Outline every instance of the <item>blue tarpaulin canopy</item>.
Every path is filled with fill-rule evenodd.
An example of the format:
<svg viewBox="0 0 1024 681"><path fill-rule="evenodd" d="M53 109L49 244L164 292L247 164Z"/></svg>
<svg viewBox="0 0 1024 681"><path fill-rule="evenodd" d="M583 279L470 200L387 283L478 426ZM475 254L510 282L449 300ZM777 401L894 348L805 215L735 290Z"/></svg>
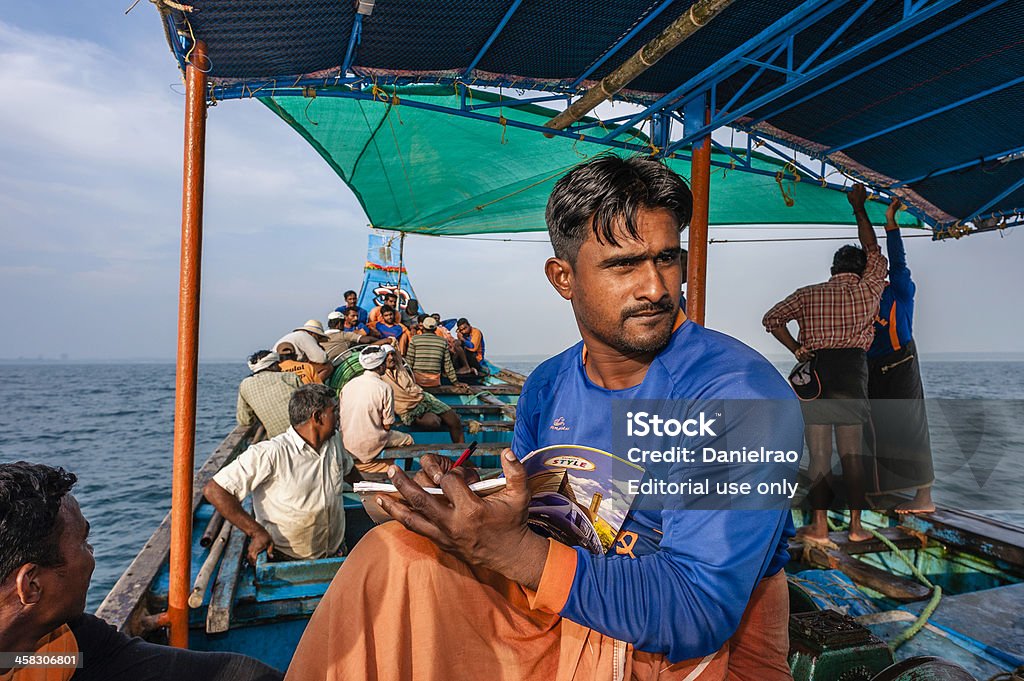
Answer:
<svg viewBox="0 0 1024 681"><path fill-rule="evenodd" d="M750 133L753 145L781 145L802 155L794 160L804 178L831 184L830 167L902 200L941 236L1018 222L1024 202L1024 2L937 0L737 0L614 96L644 107L641 112L597 125L583 121L555 134L631 148L621 141L624 130L647 124L652 142L635 150L664 156L681 155L712 129L728 126ZM346 0L195 0L189 5L158 1L172 49L183 66L196 39L205 42L209 57L210 99L328 95L384 101L391 87L420 83L450 86L457 95L468 87L501 89L504 105L572 98L595 84L692 7L689 0L466 0L433 3L420 0L363 0L357 5ZM451 114L498 121L499 112L463 98L446 109ZM709 102L710 123L685 118L693 101Z"/></svg>

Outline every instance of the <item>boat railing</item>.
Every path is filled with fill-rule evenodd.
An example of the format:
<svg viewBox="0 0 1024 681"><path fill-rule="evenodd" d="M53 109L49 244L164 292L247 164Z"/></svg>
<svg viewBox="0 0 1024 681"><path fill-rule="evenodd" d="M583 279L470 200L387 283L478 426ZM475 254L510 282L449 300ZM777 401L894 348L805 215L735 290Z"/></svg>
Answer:
<svg viewBox="0 0 1024 681"><path fill-rule="evenodd" d="M171 517L169 511L159 526L108 594L97 610L96 615L124 633L139 635L152 628L165 625L164 621L150 610L161 610L161 604L150 603L150 587L155 577L168 560L170 547ZM216 472L247 448L263 428L257 421L249 425L239 425L222 441L194 476L192 507L193 514L203 501L203 488Z"/></svg>

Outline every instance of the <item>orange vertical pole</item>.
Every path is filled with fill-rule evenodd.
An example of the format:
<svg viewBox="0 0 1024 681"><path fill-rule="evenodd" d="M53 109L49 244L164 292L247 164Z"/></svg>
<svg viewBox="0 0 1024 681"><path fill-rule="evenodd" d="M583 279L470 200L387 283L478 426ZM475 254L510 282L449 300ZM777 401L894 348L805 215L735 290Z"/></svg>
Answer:
<svg viewBox="0 0 1024 681"><path fill-rule="evenodd" d="M703 326L705 321L706 286L708 241L711 140L710 134L699 142L693 143L691 165L691 189L693 196L693 210L689 228L687 268L686 313L688 318ZM705 121L709 120L709 110L705 110Z"/></svg>
<svg viewBox="0 0 1024 681"><path fill-rule="evenodd" d="M170 559L170 580L168 602L168 612L170 624L169 641L173 647L188 648L188 597L190 593L193 507L193 487L201 263L206 119L207 62L205 43L197 42L191 54L191 60L186 69L186 95L184 139L183 188L176 379L173 458Z"/></svg>

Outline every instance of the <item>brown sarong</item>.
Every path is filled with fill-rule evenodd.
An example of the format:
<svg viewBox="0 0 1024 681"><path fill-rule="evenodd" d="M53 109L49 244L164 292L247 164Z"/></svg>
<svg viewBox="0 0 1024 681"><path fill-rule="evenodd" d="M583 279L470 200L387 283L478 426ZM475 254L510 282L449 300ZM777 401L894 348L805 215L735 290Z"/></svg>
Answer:
<svg viewBox="0 0 1024 681"><path fill-rule="evenodd" d="M352 679L371 681L530 681L585 681L629 679L640 681L791 681L786 658L788 651L788 591L782 571L764 580L755 588L736 634L718 651L706 657L669 664L663 656L635 651L632 647L547 611L531 608L534 593L494 572L465 564L393 521L373 529L357 545L342 566L308 624L287 673L286 681L340 681Z"/></svg>

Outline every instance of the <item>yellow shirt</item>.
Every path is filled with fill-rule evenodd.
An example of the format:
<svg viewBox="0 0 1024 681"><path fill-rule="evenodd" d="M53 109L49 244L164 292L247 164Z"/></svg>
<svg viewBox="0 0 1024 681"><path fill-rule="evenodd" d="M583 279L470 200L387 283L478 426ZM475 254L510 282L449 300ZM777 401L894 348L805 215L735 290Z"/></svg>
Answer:
<svg viewBox="0 0 1024 681"><path fill-rule="evenodd" d="M34 667L32 668L16 668L0 675L0 681L68 681L77 670L72 667L65 668L53 667ZM77 640L67 624L64 624L40 640L33 652L59 655L79 652Z"/></svg>

